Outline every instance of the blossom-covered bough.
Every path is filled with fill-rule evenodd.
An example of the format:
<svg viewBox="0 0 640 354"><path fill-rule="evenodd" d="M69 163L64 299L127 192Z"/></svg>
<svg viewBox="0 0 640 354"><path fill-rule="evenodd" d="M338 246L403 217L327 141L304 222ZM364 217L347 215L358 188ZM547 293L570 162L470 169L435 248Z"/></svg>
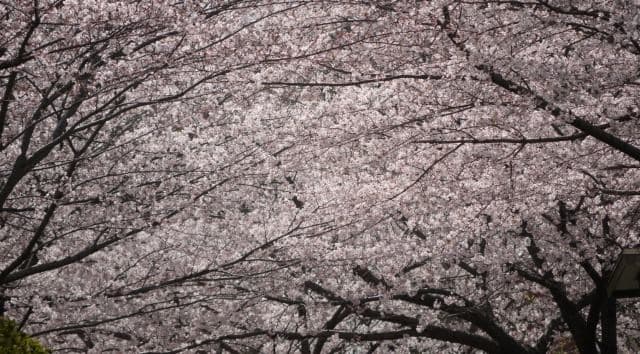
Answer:
<svg viewBox="0 0 640 354"><path fill-rule="evenodd" d="M268 177L268 171L260 167L266 153L253 140L252 124L243 122L244 96L259 90L250 78L237 73L282 55L270 47L278 38L258 43L252 28L272 17L283 16L300 4L253 2L200 3L165 1L8 1L0 3L2 25L0 66L2 91L0 107L0 283L2 295L2 314L12 317L29 333L43 338L55 350L141 350L146 346L163 348L182 341L183 333L175 334L175 322L164 320L187 306L197 313L227 316L214 309L214 302L235 300L237 291L224 284L248 277L263 276L286 265L255 261L245 270L241 266L278 240L307 227L282 218L264 227L265 233L250 234L267 222L268 213L255 218L249 213L263 201L266 213L278 211L250 186ZM193 322L192 332L205 327Z"/></svg>
<svg viewBox="0 0 640 354"><path fill-rule="evenodd" d="M6 314L51 348L63 351L208 352L433 352L542 353L558 351L610 352L613 342L605 284L619 249L638 245L639 139L640 8L631 1L367 1L73 2L69 0L2 2L1 106L0 277ZM634 301L619 301L617 344L621 351L636 351L638 310Z"/></svg>
<svg viewBox="0 0 640 354"><path fill-rule="evenodd" d="M306 240L318 254L299 253L308 262L298 274L300 291L285 291L292 312L300 305L298 328L271 332L276 346L294 342L300 352L346 351L350 349L410 352L479 350L492 353L539 352L574 349L582 353L608 352L615 343L607 313L605 286L614 259L621 248L638 246L638 60L639 50L638 4L615 2L453 2L370 4L361 13L345 14L330 36L350 44L348 48L307 62L295 79L276 75L263 81L275 90L299 90L299 108L314 111L312 120L307 113L296 122L315 130L314 139L299 141L291 155L305 151L312 160L325 161L313 169L294 160L285 166L295 173L300 184L316 185L304 198L309 208L334 209L333 215L349 219L354 210L361 229L332 234L330 240ZM618 328L618 346L630 352L636 349L636 304L623 301ZM339 189L328 198L321 191Z"/></svg>

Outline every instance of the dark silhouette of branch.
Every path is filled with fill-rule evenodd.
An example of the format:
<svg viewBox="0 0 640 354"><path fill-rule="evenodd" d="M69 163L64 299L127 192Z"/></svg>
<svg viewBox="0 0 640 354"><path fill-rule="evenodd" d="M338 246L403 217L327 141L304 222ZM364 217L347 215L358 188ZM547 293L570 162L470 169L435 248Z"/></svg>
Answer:
<svg viewBox="0 0 640 354"><path fill-rule="evenodd" d="M404 79L429 80L439 80L444 77L441 75L433 75L429 74L417 75L412 75L407 74L403 75L398 75L386 76L382 78L378 78L346 82L285 82L279 81L262 83L263 85L274 86L286 86L309 87L335 87L356 86L371 83L383 82Z"/></svg>

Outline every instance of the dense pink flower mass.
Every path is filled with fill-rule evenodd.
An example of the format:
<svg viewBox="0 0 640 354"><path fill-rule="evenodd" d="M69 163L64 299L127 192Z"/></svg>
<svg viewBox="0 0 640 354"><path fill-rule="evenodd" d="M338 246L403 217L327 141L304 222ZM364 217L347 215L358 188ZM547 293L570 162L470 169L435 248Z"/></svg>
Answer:
<svg viewBox="0 0 640 354"><path fill-rule="evenodd" d="M0 314L14 319L28 333L58 352L233 353L582 353L638 352L640 345L640 309L637 301L618 299L617 324L612 323L606 285L620 250L640 245L640 2L618 0L448 1L75 0L0 0Z"/></svg>

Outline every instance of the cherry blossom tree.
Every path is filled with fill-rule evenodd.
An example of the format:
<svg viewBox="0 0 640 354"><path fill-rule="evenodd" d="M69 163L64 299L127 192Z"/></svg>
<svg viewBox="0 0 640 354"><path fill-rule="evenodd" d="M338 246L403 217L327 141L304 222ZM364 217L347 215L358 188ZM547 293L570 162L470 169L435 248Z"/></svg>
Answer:
<svg viewBox="0 0 640 354"><path fill-rule="evenodd" d="M0 63L3 96L0 106L0 202L2 314L12 317L29 333L43 338L51 348L63 351L98 349L137 350L177 343L205 326L206 316L190 324L186 333L176 333L186 307L222 318L225 314L210 308L216 303L237 300L237 291L227 285L251 276L261 276L286 265L250 260L255 253L265 252L277 239L300 232L301 226L284 217L265 225L270 214L284 214L268 203L278 195L253 188L269 177L268 169L263 167L266 153L253 138L255 127L241 115L251 92L261 89L239 70L260 71L260 64L294 55L273 49L281 39L258 36L255 29L261 21L273 21L300 5L283 3L232 1L211 3L160 1L9 1L0 4L3 20ZM262 206L267 214L253 215L252 211Z"/></svg>
<svg viewBox="0 0 640 354"><path fill-rule="evenodd" d="M402 351L406 352L478 350L493 353L543 353L556 350L575 350L581 353L614 352L616 345L628 352L637 351L637 308L634 302L622 302L618 308L618 332L612 331L612 305L605 292L607 278L620 248L637 246L638 186L638 6L627 2L454 2L411 2L331 4L331 9L315 8L324 15L308 12L306 31L317 30L315 37L335 42L335 49L265 75L261 82L288 101L287 115L269 107L282 135L274 144L287 140L286 150L278 156L279 167L295 178L296 198L302 208L298 217L333 223L332 231L286 248L279 256L302 260L277 284L255 285L256 308L274 321L241 334L214 336L182 349L214 344L237 349L234 345L252 343L255 351L344 352Z"/></svg>
<svg viewBox="0 0 640 354"><path fill-rule="evenodd" d="M181 2L23 2L3 4L2 67L0 216L3 254L0 280L8 313L30 333L56 350L108 350L154 352L432 352L542 353L573 350L583 353L637 352L638 306L632 301L618 301L617 331L605 285L619 250L639 245L638 80L640 47L639 6L628 1L434 1L267 1Z"/></svg>

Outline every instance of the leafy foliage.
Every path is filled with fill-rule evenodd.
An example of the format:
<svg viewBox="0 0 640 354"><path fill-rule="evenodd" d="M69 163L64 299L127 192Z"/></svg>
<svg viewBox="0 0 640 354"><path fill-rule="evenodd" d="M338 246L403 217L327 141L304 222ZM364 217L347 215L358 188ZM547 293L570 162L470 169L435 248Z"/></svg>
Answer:
<svg viewBox="0 0 640 354"><path fill-rule="evenodd" d="M38 341L19 331L15 322L9 319L2 317L0 320L0 353L7 354L47 354L51 352L46 350Z"/></svg>

